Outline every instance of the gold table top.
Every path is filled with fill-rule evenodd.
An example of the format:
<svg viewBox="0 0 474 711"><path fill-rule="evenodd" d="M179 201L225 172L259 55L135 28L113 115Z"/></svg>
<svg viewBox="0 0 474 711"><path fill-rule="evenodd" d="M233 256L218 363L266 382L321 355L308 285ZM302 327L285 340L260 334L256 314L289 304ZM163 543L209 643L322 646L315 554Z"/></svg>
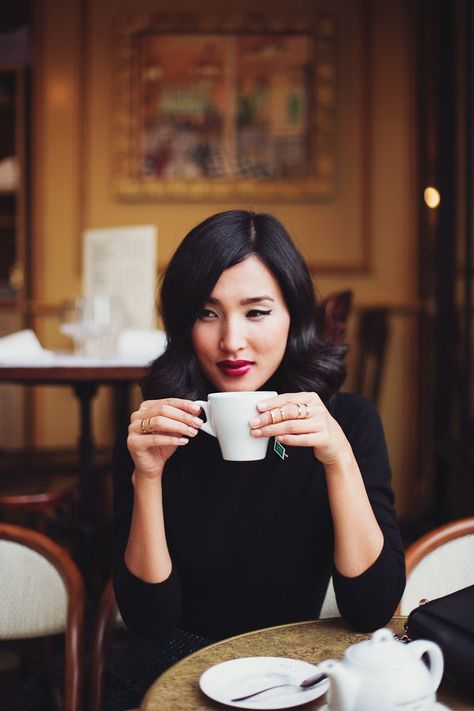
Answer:
<svg viewBox="0 0 474 711"><path fill-rule="evenodd" d="M228 707L212 700L205 696L199 687L199 679L201 674L212 665L238 657L259 656L280 656L300 659L313 663L318 663L324 659L341 657L347 647L370 636L370 634L352 632L340 618L336 618L285 625L251 632L218 642L200 650L179 661L158 677L146 694L140 707L141 711L195 711L222 710ZM437 694L438 701L446 705L452 711L473 711L474 705L460 690L448 685L444 680ZM394 617L387 627L399 634L403 633L404 617ZM297 708L307 711L320 709L325 702L325 694L321 698Z"/></svg>

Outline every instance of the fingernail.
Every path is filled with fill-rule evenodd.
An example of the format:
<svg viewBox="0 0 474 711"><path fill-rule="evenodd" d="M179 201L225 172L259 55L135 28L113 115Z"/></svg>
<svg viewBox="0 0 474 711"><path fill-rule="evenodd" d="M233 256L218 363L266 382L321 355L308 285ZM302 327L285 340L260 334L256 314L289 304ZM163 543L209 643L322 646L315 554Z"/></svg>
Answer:
<svg viewBox="0 0 474 711"><path fill-rule="evenodd" d="M249 423L251 427L253 427L257 426L261 424L261 422L260 418L255 418L251 420L250 421Z"/></svg>
<svg viewBox="0 0 474 711"><path fill-rule="evenodd" d="M179 442L182 444L186 444L190 441L188 439L184 438L180 438Z"/></svg>
<svg viewBox="0 0 474 711"><path fill-rule="evenodd" d="M258 403L258 409L261 410L265 410L267 407L267 403L265 402L262 402Z"/></svg>
<svg viewBox="0 0 474 711"><path fill-rule="evenodd" d="M201 419L196 417L193 418L193 422L196 426L200 427L205 422Z"/></svg>
<svg viewBox="0 0 474 711"><path fill-rule="evenodd" d="M256 430L251 430L251 435L257 437L262 435L262 430L258 429L254 429Z"/></svg>
<svg viewBox="0 0 474 711"><path fill-rule="evenodd" d="M200 412L201 408L201 406L195 403L194 402L191 406L192 411L196 412Z"/></svg>

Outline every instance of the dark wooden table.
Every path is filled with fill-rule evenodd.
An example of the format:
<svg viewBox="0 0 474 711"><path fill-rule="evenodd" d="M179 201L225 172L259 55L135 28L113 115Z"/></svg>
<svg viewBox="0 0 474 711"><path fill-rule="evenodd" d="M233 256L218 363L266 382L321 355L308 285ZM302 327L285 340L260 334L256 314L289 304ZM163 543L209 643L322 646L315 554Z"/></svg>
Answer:
<svg viewBox="0 0 474 711"><path fill-rule="evenodd" d="M260 656L279 656L299 659L315 664L330 658L340 658L347 647L371 636L351 631L341 618L291 624L247 633L213 644L194 653L175 664L158 677L145 696L140 707L141 711L175 711L179 710L206 711L215 711L229 707L211 700L200 690L199 679L202 673L212 665L239 657ZM438 701L445 705L452 711L473 711L473 703L457 689L449 686L443 681L437 695ZM300 708L306 711L320 709L326 702L326 694L318 699L296 708ZM387 627L398 634L403 633L404 617L394 617Z"/></svg>
<svg viewBox="0 0 474 711"><path fill-rule="evenodd" d="M117 423L123 422L128 418L130 390L131 385L141 380L148 371L148 367L143 365L123 364L119 361L104 361L104 365L95 360L88 364L85 359L78 359L76 364L73 355L66 358L67 365L52 364L34 365L0 365L0 382L27 385L43 385L66 386L72 388L79 404L80 414L80 428L78 442L78 466L81 478L80 485L81 496L80 505L81 530L84 548L87 556L87 549L93 542L96 520L98 495L95 471L95 448L92 421L92 402L100 386L112 386L116 400Z"/></svg>

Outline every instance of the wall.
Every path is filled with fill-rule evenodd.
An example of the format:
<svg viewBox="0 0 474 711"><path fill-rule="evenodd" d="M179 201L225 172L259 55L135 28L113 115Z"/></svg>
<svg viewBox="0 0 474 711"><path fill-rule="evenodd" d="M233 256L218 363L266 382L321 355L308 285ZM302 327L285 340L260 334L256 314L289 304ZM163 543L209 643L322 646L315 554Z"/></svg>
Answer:
<svg viewBox="0 0 474 711"><path fill-rule="evenodd" d="M353 288L357 305L380 303L395 306L390 353L380 410L385 424L392 461L399 513L409 513L413 479L416 475L416 404L412 400L417 371L415 319L405 314L416 301L416 246L414 202L414 127L412 18L409 1L379 0L371 4L371 59L368 82L371 94L364 131L371 151L366 151L355 118L359 111L361 98L357 85L351 84L351 64L340 60L338 81L347 88L345 105L339 107L339 129L344 137L339 157L351 178L343 188L346 200L327 205L307 202L298 204L253 204L249 207L275 212L289 228L305 254L311 254L318 291L323 294L340 289ZM122 13L158 8L141 0L68 0L41 0L37 5L35 112L34 239L34 293L38 300L54 304L80 292L81 234L86 227L156 223L159 231L159 263L164 265L180 239L195 222L218 210L236 206L232 203L127 203L114 201L109 191L111 106L113 88L112 37L115 18ZM77 409L72 395L65 389L42 388L35 391L34 428L36 442L55 444L73 441L77 435ZM359 3L340 0L324 4L301 0L292 3L292 11L311 11L312 7L337 9L342 24L341 60L358 40L351 18ZM341 253L347 236L347 252L359 238L370 250L370 268L358 271L317 269L335 260L327 257L336 244ZM104 394L94 403L98 441L110 441L111 402ZM282 0L227 2L225 10L285 12L288 4ZM37 319L37 330L46 347L65 347L66 341L59 335L56 319ZM196 10L193 2L181 0L172 4L172 10ZM217 3L207 0L198 4L203 13L221 8ZM353 171L357 161L368 162L355 180ZM369 211L362 200L369 199ZM337 257L342 266L343 253ZM165 2L158 9L168 9Z"/></svg>

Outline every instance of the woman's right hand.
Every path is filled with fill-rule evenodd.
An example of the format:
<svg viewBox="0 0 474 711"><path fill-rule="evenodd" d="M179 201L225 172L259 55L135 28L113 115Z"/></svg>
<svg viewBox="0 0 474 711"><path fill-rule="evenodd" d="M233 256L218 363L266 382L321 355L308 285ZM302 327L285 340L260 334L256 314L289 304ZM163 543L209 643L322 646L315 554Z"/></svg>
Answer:
<svg viewBox="0 0 474 711"><path fill-rule="evenodd" d="M203 422L197 415L202 410L200 406L189 400L174 398L143 401L137 411L132 413L128 430L127 445L135 465L135 476L142 476L148 479L155 479L161 476L164 465L178 447L186 445L191 438L196 436Z"/></svg>

